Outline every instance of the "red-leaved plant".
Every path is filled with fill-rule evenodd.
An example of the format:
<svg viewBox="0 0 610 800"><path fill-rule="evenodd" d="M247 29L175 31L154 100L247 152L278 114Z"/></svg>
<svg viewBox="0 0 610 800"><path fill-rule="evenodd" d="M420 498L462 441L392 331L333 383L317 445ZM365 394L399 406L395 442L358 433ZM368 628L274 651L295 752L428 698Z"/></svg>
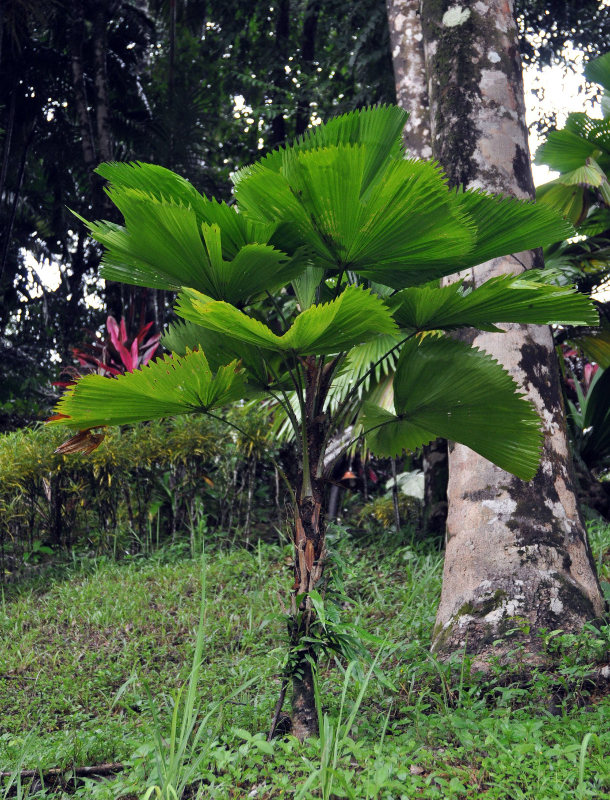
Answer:
<svg viewBox="0 0 610 800"><path fill-rule="evenodd" d="M63 382L57 382L53 385L65 387L72 385L84 374L97 374L112 377L131 372L149 363L159 348L160 333L148 335L154 323L152 322L142 325L130 345L126 323L123 316L118 324L113 316L108 316L106 323L108 335L105 339L95 341L81 349L74 347L72 351L80 366L79 368L70 366L63 369L61 374L69 376L71 380Z"/></svg>

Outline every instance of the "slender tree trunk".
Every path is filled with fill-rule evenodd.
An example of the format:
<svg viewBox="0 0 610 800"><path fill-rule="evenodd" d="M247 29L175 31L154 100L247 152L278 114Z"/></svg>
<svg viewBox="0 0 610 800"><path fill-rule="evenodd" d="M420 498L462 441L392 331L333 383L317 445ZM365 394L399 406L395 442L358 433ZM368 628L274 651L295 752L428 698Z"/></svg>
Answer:
<svg viewBox="0 0 610 800"><path fill-rule="evenodd" d="M172 170L173 166L175 143L174 97L175 77L175 52L176 30L176 0L170 0L169 9L169 52L168 75L168 99L169 121L169 143L168 168Z"/></svg>
<svg viewBox="0 0 610 800"><path fill-rule="evenodd" d="M109 17L109 10L103 2L96 7L93 23L93 40L95 75L96 105L96 119L97 137L100 159L107 162L113 158L113 151L109 123L109 105L106 62L107 40L107 28Z"/></svg>
<svg viewBox="0 0 610 800"><path fill-rule="evenodd" d="M414 157L427 159L432 156L428 94L422 29L420 19L420 0L386 0L397 98L398 105L410 114L403 134L407 150ZM424 528L431 533L445 533L447 506L448 455L446 439L438 439L423 448L424 496Z"/></svg>
<svg viewBox="0 0 610 800"><path fill-rule="evenodd" d="M5 193L5 184L11 150L11 145L15 119L16 101L16 95L17 89L13 83L11 94L11 98L9 107L8 118L4 132L4 139L2 163L0 170L0 204L2 203Z"/></svg>
<svg viewBox="0 0 610 800"><path fill-rule="evenodd" d="M311 83L314 73L315 47L319 13L320 13L320 0L308 0L305 8L301 44L301 88L295 116L295 135L298 136L304 133L308 126L310 117Z"/></svg>
<svg viewBox="0 0 610 800"><path fill-rule="evenodd" d="M285 101L287 78L285 70L288 60L288 50L290 26L290 5L289 0L278 0L276 7L276 20L274 57L275 65L272 75L273 88L271 94L274 105L278 106L277 112L272 120L269 141L270 147L275 147L283 143L286 139L286 123L283 113L283 108Z"/></svg>
<svg viewBox="0 0 610 800"><path fill-rule="evenodd" d="M396 458L391 458L391 468L393 480L392 491L393 509L395 522L396 532L399 533L401 525L398 491L399 491L397 480Z"/></svg>
<svg viewBox="0 0 610 800"><path fill-rule="evenodd" d="M1 64L4 30L4 18L5 0L0 0L0 62Z"/></svg>
<svg viewBox="0 0 610 800"><path fill-rule="evenodd" d="M449 475L447 440L439 438L423 448L422 466L424 475L424 503L423 526L427 534L444 535L446 528L448 504L447 497L448 473Z"/></svg>
<svg viewBox="0 0 610 800"><path fill-rule="evenodd" d="M419 0L386 0L397 98L397 104L410 114L404 132L405 143L409 153L418 158L430 158L432 154L430 142L430 127L422 30L419 15Z"/></svg>
<svg viewBox="0 0 610 800"><path fill-rule="evenodd" d="M462 445L450 447L449 509L442 595L434 633L433 649L443 657L463 647L476 656L475 665L484 667L489 656L504 657L521 641L532 664L543 660L539 629L576 631L605 609L576 499L552 335L548 328L509 325L504 335L475 332L468 339L504 364L535 404L543 420L545 437L541 466L535 479L527 484L497 468ZM421 13L428 82L433 154L442 164L451 183L530 199L533 194L516 26L510 0L490 0L453 6L449 0L423 0ZM534 253L523 253L513 257L499 258L468 271L463 277L475 287L492 276L534 266ZM513 638L502 638L510 630Z"/></svg>
<svg viewBox="0 0 610 800"><path fill-rule="evenodd" d="M15 222L24 179L28 152L34 138L35 124L35 119L32 123L30 132L24 144L21 157L17 179L17 183L15 188L8 221L3 232L2 242L0 249L0 281L4 275L12 233Z"/></svg>
<svg viewBox="0 0 610 800"><path fill-rule="evenodd" d="M70 31L69 40L74 94L81 135L81 145L85 164L88 170L93 170L97 164L96 150L93 129L89 112L85 80L82 59L82 55L85 33L82 2L80 0L73 5L73 19Z"/></svg>

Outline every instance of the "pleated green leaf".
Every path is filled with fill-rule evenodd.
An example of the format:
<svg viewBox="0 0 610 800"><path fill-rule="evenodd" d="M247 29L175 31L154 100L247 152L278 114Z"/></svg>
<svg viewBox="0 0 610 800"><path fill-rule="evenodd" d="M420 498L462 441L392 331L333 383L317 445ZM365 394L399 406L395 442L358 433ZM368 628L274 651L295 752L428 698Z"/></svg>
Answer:
<svg viewBox="0 0 610 800"><path fill-rule="evenodd" d="M297 246L308 247L315 264L330 271L350 270L378 282L397 287L416 284L448 273L442 266L428 267L431 261L463 256L472 249L475 228L446 186L443 175L435 164L413 160L391 160L387 162L377 182L371 187L366 186L367 153L365 147L355 145L334 147L300 153L285 153L281 172L274 172L258 165L253 166L248 176L237 184L235 191L238 203L249 215L269 224L274 223L278 226L271 241L280 249L290 251Z"/></svg>
<svg viewBox="0 0 610 800"><path fill-rule="evenodd" d="M462 256L455 257L450 252L445 259L431 264L431 268L444 268L443 275L447 275L485 262L490 259L543 246L574 235L574 229L557 211L547 205L487 194L479 190L456 193L455 197L461 211L471 219L476 228L476 237L473 250Z"/></svg>
<svg viewBox="0 0 610 800"><path fill-rule="evenodd" d="M599 144L588 140L582 136L568 129L564 129L550 132L546 140L537 151L534 160L536 164L545 164L555 171L564 172L576 169L582 165L588 157L597 157L599 149Z"/></svg>
<svg viewBox="0 0 610 800"><path fill-rule="evenodd" d="M260 225L242 214L238 214L236 208L201 195L187 180L167 169L153 164L138 162L127 163L115 162L108 162L100 165L95 171L110 182L110 186L107 192L112 197L119 195L121 190L133 189L161 203L165 202L189 208L195 213L198 224L218 225L222 231L223 258L233 259L244 245L253 243L267 244L274 227Z"/></svg>
<svg viewBox="0 0 610 800"><path fill-rule="evenodd" d="M211 410L228 404L245 396L247 392L242 372L235 361L219 368L214 375L202 351L189 352L183 357L167 355L136 371L112 378L95 375L88 375L80 379L76 385L68 389L55 408L55 413L62 416L50 423L82 428L134 423L172 415Z"/></svg>
<svg viewBox="0 0 610 800"><path fill-rule="evenodd" d="M257 347L234 338L228 338L225 334L199 326L192 322L179 320L169 326L161 339L161 344L167 349L179 355L184 355L190 350L203 350L210 367L214 371L238 359L248 383L248 387L257 390L272 386L278 386L277 379L284 376L285 368L281 359L269 352L265 352L264 357Z"/></svg>
<svg viewBox="0 0 610 800"><path fill-rule="evenodd" d="M413 450L440 436L466 445L505 470L525 480L531 479L537 471L542 441L540 422L533 406L518 393L518 386L504 369L489 355L464 343L444 337L439 338L425 337L421 343L412 340L403 347L394 380L395 414L366 405L364 423L368 444L375 453L385 456L396 456L403 450Z"/></svg>
<svg viewBox="0 0 610 800"><path fill-rule="evenodd" d="M181 286L191 286L217 299L225 299L230 302L241 303L267 289L271 291L291 280L305 269L307 262L301 258L290 259L283 253L268 245L254 243L243 245L229 262L223 258L223 235L218 224L199 223L196 215L192 208L158 200L133 189L121 189L108 192L125 219L125 227L105 222L87 224L94 238L106 247L101 274L105 278L148 287L176 290Z"/></svg>
<svg viewBox="0 0 610 800"><path fill-rule="evenodd" d="M293 352L300 355L336 353L384 333L395 333L397 327L387 306L375 295L361 287L349 286L334 300L326 304L314 305L299 314L291 327L281 336L276 335L269 327L226 303L215 301L191 289L184 288L178 298L176 312L182 317L202 327L221 333L229 339L235 339L270 352Z"/></svg>
<svg viewBox="0 0 610 800"><path fill-rule="evenodd" d="M299 153L344 145L361 145L365 152L365 165L363 179L363 188L368 187L389 159L401 159L404 154L402 134L409 114L396 106L383 105L354 111L336 117L323 124L313 127L287 148L281 148L273 151L258 162L257 166L276 172L280 172L285 163L286 152ZM253 167L246 167L232 175L235 186L251 174Z"/></svg>
<svg viewBox="0 0 610 800"><path fill-rule="evenodd" d="M566 185L556 180L538 187L536 191L537 201L541 204L547 205L555 209L568 219L573 225L580 226L586 217L592 202L591 195L584 186L576 185Z"/></svg>
<svg viewBox="0 0 610 800"><path fill-rule="evenodd" d="M607 53L597 58L591 60L585 65L584 74L588 81L595 82L601 84L606 90L610 92L610 53Z"/></svg>
<svg viewBox="0 0 610 800"><path fill-rule="evenodd" d="M174 203L195 209L199 209L200 213L208 202L199 193L190 182L168 169L157 165L139 162L106 162L101 164L96 168L95 172L104 178L116 189L134 189L155 198L160 201L170 201ZM205 214L201 219L206 219Z"/></svg>
<svg viewBox="0 0 610 800"><path fill-rule="evenodd" d="M563 287L535 282L535 271L520 276L506 275L492 278L474 290L466 293L461 282L442 287L417 287L404 289L392 297L392 303L400 304L393 314L400 327L421 331L438 329L451 330L461 327L474 327L484 330L498 330L493 323L504 323L594 325L598 324L598 314L591 300L571 287Z"/></svg>

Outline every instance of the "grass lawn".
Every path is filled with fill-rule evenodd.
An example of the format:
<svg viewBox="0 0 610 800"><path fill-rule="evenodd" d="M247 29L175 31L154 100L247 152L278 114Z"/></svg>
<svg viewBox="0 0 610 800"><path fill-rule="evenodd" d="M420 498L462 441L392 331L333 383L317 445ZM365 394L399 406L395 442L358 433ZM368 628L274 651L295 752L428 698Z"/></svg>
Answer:
<svg viewBox="0 0 610 800"><path fill-rule="evenodd" d="M386 684L376 678L327 660L320 665L319 688L324 718L322 739L301 745L289 735L265 742L280 687L286 633L277 592L291 586L290 547L261 545L253 551L209 545L206 557L204 618L199 641L203 648L192 720L201 735L194 748L186 748L180 773L200 756L196 769L198 780L184 796L207 798L467 798L549 800L610 797L610 699L578 682L592 657L608 652L609 629L586 631L579 639L549 634L548 643L558 653L555 674L577 687L567 699L550 690L551 675L542 675L526 690L499 668L497 680L483 682L470 675L467 660L443 667L427 651L440 586L442 556L433 546L383 538L371 543L345 538L340 547L350 602L345 604L345 616L386 643L377 647ZM126 767L117 777L103 781L83 780L71 787L11 786L5 777L0 796L116 798L175 798L161 779L172 742L179 743L183 708L195 697L188 693L201 605L201 562L168 549L151 557L114 561L84 559L70 567L44 574L30 584L5 589L0 615L0 770L42 769L120 762ZM610 573L602 558L610 543L609 528L596 528L592 541L605 581ZM177 702L176 731L172 736L172 712ZM348 737L344 724L352 711L353 723Z"/></svg>

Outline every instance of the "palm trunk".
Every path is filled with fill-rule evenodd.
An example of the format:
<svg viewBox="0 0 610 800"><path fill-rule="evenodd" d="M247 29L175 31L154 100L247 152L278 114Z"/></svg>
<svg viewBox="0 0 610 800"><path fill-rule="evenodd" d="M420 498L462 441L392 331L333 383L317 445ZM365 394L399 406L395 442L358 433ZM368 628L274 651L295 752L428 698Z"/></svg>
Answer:
<svg viewBox="0 0 610 800"><path fill-rule="evenodd" d="M295 512L294 541L295 550L294 565L295 578L291 600L290 640L295 657L293 665L292 732L301 740L318 734L318 721L315 699L312 667L315 663L315 654L311 647L301 641L309 634L315 615L309 594L319 583L323 574L326 555L325 540L324 486L320 471L323 461L323 445L325 434L322 411L331 374L324 378L314 356L305 358L305 416L306 433L302 458L302 470L297 482L299 488Z"/></svg>
<svg viewBox="0 0 610 800"><path fill-rule="evenodd" d="M525 389L544 421L545 441L539 473L529 484L509 475L460 444L450 447L449 504L446 553L441 601L437 615L433 647L442 657L464 648L476 655L475 664L484 668L490 656L504 658L520 641L530 662L542 662L540 629L575 631L604 612L604 604L575 496L556 361L549 328L509 325L504 335L473 332L468 340L496 357ZM468 7L452 5L451 0L423 0L421 13L428 82L433 150L452 184L531 199L533 192L516 27L510 2L490 0ZM534 267L533 252L495 259L462 275L474 286L496 275Z"/></svg>
<svg viewBox="0 0 610 800"><path fill-rule="evenodd" d="M315 617L309 593L316 587L322 577L325 557L325 527L322 508L322 481L309 481L313 492L299 500L296 511L294 540L295 548L295 580L292 593L290 638L296 657L293 667L292 732L301 740L318 734L318 726L313 683L312 665L315 661L315 654L311 648L302 644L302 638L308 636Z"/></svg>
<svg viewBox="0 0 610 800"><path fill-rule="evenodd" d="M311 662L304 657L298 661L293 678L293 684L291 728L292 734L302 741L309 737L318 735L318 720L315 699L313 671Z"/></svg>

